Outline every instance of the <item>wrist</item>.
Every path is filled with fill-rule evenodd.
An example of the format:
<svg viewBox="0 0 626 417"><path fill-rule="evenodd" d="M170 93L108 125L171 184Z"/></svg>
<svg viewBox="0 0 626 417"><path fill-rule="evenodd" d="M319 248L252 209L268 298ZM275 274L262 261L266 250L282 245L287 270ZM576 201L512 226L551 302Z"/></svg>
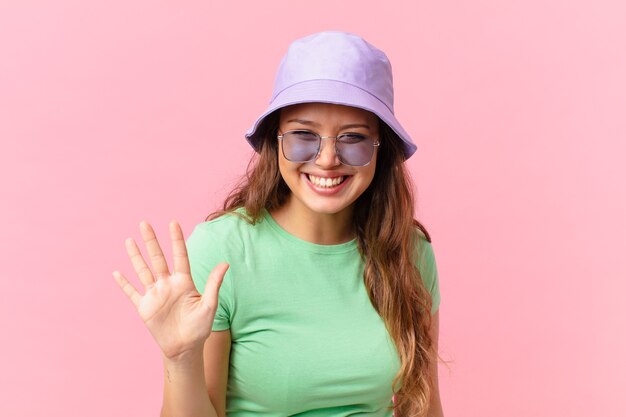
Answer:
<svg viewBox="0 0 626 417"><path fill-rule="evenodd" d="M168 367L181 368L196 367L199 363L203 362L203 345L196 347L175 355L169 356L162 352L162 357L163 361Z"/></svg>

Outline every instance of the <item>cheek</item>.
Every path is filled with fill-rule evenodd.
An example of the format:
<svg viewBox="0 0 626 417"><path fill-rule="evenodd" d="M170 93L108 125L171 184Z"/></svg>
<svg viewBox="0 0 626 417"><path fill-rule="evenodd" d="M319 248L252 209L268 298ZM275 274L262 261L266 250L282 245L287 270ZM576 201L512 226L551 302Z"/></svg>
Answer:
<svg viewBox="0 0 626 417"><path fill-rule="evenodd" d="M287 174L288 172L289 161L287 161L284 157L282 153L282 149L280 147L277 151L278 166L280 174L284 179Z"/></svg>
<svg viewBox="0 0 626 417"><path fill-rule="evenodd" d="M278 162L278 166L279 172L281 176L287 185L291 188L291 184L296 181L299 174L298 169L300 165L286 160L282 155L279 155Z"/></svg>
<svg viewBox="0 0 626 417"><path fill-rule="evenodd" d="M279 156L278 159L278 168L279 172L284 179L285 174L285 170L283 158Z"/></svg>
<svg viewBox="0 0 626 417"><path fill-rule="evenodd" d="M374 172L373 171L365 178L367 178L365 182L366 182L365 186L364 188L366 189L370 187L373 181L374 176Z"/></svg>
<svg viewBox="0 0 626 417"><path fill-rule="evenodd" d="M364 182L366 182L368 187L372 182L375 174L376 168L376 164L374 159L372 162L363 173Z"/></svg>

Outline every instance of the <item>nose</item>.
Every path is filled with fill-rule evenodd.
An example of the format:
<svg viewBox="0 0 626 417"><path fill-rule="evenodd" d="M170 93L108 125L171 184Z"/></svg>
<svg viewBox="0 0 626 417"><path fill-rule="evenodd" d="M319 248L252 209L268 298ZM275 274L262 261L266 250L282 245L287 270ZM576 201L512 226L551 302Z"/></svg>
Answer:
<svg viewBox="0 0 626 417"><path fill-rule="evenodd" d="M322 168L329 168L337 166L341 164L335 148L335 137L323 137L320 145L321 149L314 163Z"/></svg>

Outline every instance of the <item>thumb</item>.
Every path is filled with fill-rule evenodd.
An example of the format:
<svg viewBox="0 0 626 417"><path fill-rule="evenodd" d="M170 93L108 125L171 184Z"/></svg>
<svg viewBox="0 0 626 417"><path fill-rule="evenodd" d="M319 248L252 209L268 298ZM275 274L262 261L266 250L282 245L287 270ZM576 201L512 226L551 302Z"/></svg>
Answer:
<svg viewBox="0 0 626 417"><path fill-rule="evenodd" d="M214 268L209 275L202 299L203 304L207 307L209 307L216 310L218 305L218 293L220 288L223 281L224 276L226 272L229 268L229 264L225 262L221 262L216 266Z"/></svg>

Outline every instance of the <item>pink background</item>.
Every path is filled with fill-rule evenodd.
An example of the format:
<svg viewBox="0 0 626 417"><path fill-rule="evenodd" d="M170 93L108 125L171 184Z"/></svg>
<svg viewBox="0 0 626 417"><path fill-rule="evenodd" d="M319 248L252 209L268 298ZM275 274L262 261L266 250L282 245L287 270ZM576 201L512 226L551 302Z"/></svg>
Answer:
<svg viewBox="0 0 626 417"><path fill-rule="evenodd" d="M0 2L0 158L2 251L0 416L158 416L163 392L159 349L110 274L116 268L134 277L122 243L128 235L140 240L138 224L143 218L152 223L168 252L167 221L177 218L187 235L217 205L244 169L251 152L242 135L267 104L277 63L292 40L322 29L354 31L388 53L394 68L397 115L420 147L408 163L418 188L418 214L433 236L442 292L440 351L450 365L440 367L441 391L446 416L625 416L626 318L623 299L626 288L626 165L626 9L621 1L504 1L500 0L375 2L325 0L313 2L113 1L7 1Z"/></svg>

